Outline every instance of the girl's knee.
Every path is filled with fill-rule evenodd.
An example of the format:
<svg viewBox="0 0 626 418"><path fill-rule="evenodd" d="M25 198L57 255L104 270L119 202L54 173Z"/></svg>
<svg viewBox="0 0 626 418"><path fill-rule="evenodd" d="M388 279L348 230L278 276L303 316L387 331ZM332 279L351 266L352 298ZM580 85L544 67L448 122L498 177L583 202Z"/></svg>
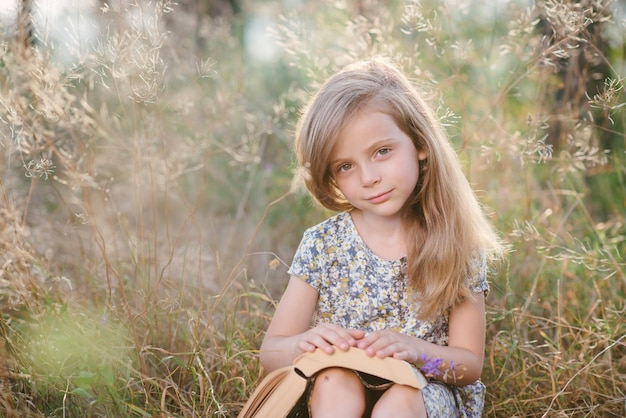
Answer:
<svg viewBox="0 0 626 418"><path fill-rule="evenodd" d="M356 374L349 370L338 368L330 368L320 372L316 377L310 399L310 403L311 413L313 417L348 417L352 416L357 417L361 417L365 409L365 390L360 380Z"/></svg>
<svg viewBox="0 0 626 418"><path fill-rule="evenodd" d="M357 374L350 370L335 367L326 369L318 373L315 380L313 390L324 391L339 391L356 392L360 395L364 395L364 388Z"/></svg>
<svg viewBox="0 0 626 418"><path fill-rule="evenodd" d="M374 406L371 416L373 418L399 418L403 417L420 418L427 418L422 391L403 385L392 385L381 397Z"/></svg>

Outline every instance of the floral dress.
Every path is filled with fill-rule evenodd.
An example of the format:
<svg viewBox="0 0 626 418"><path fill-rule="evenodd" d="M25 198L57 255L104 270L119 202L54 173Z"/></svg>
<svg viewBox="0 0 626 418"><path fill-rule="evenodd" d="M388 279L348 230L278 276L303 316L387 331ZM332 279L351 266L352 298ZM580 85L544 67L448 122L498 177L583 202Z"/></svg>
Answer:
<svg viewBox="0 0 626 418"><path fill-rule="evenodd" d="M448 313L426 321L419 319L411 289L407 287L406 274L406 258L391 261L380 258L369 249L360 236L348 212L342 212L305 231L288 273L300 278L319 291L315 323L335 323L346 328L360 329L366 332L388 329L420 338L432 343L444 346L448 343ZM429 418L446 417L481 417L484 403L485 387L480 381L462 387L448 385L435 381L431 381L422 391ZM468 278L472 292L489 292L484 259L476 276Z"/></svg>

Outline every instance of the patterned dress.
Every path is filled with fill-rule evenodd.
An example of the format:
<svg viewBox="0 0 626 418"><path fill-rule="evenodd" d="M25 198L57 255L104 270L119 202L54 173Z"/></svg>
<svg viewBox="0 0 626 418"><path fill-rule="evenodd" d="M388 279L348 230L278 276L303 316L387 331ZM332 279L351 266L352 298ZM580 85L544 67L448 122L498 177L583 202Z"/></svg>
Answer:
<svg viewBox="0 0 626 418"><path fill-rule="evenodd" d="M346 328L360 329L366 332L388 329L420 338L432 343L444 346L448 344L448 313L427 321L418 319L414 298L406 280L406 258L391 261L380 258L369 249L360 236L348 212L342 212L305 231L303 238L294 257L289 273L305 281L319 291L315 323L335 323ZM429 418L446 417L481 417L484 402L485 388L481 381L461 387L431 381L422 390ZM471 290L475 292L489 292L484 259L476 276L468 278Z"/></svg>

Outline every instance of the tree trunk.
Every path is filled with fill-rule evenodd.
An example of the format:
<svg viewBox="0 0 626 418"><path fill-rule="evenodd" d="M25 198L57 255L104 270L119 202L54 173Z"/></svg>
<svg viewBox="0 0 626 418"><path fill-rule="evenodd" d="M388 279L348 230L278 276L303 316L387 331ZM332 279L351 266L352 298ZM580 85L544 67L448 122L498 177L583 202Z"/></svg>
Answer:
<svg viewBox="0 0 626 418"><path fill-rule="evenodd" d="M34 44L34 30L32 18L32 8L33 4L32 0L20 0L18 7L17 20L16 39L19 46L25 51L29 50Z"/></svg>

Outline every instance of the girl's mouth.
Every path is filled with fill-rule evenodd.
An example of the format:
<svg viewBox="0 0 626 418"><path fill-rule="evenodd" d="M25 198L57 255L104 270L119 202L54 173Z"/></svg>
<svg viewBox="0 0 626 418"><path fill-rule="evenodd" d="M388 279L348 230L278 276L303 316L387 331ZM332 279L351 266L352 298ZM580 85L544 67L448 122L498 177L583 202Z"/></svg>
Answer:
<svg viewBox="0 0 626 418"><path fill-rule="evenodd" d="M371 203L381 203L387 200L390 196L391 191L389 191L367 198L366 200Z"/></svg>

